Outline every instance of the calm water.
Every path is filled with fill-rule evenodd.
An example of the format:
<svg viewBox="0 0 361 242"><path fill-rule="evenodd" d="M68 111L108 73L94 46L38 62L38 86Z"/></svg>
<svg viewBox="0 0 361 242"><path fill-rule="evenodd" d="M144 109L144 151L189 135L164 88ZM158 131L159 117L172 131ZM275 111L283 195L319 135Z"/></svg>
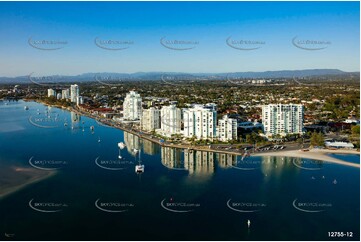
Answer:
<svg viewBox="0 0 361 242"><path fill-rule="evenodd" d="M164 148L119 130L99 124L95 121L86 117L80 117L60 109L52 108L46 113L47 108L41 104L20 102L0 103L0 165L31 167L30 163L41 169L56 169L57 173L52 177L27 187L0 200L0 239L5 240L329 240L328 231L353 232L353 238L342 238L342 240L359 240L360 225L359 196L359 169L339 165L286 157L256 157L244 158L213 153ZM145 172L140 175L135 173L134 167L140 160L145 166ZM359 156L347 155L334 156L352 162L359 162ZM120 151L116 143L123 141L127 147ZM24 110L24 105L28 105L30 110ZM247 219L252 223L248 229ZM89 129L94 125L94 133ZM139 155L134 149L141 150Z"/></svg>

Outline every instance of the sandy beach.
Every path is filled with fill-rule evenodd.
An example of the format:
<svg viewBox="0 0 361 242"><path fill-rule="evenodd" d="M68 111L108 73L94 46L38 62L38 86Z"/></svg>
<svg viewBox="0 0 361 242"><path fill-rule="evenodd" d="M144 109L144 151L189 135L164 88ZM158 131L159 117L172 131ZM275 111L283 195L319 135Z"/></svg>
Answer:
<svg viewBox="0 0 361 242"><path fill-rule="evenodd" d="M285 156L290 157L303 158L319 160L326 161L332 163L349 166L353 167L360 168L360 164L353 163L344 161L327 155L328 154L333 154L331 153L338 154L360 154L359 152L352 150L336 150L316 149L312 149L309 151L291 150L287 151L267 152L265 152L252 155L255 156Z"/></svg>

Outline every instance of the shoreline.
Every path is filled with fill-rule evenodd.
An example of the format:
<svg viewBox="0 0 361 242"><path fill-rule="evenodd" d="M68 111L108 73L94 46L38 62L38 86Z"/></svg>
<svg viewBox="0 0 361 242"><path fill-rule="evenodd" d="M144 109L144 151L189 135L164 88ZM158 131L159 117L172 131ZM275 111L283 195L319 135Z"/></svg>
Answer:
<svg viewBox="0 0 361 242"><path fill-rule="evenodd" d="M267 152L260 154L256 154L253 156L283 156L299 158L312 159L316 160L325 161L331 163L353 167L360 168L360 164L345 161L326 155L329 154L352 154L359 155L361 154L355 151L339 150L334 151L336 150L327 150L316 149L312 149L306 152L298 150L292 151L269 152Z"/></svg>
<svg viewBox="0 0 361 242"><path fill-rule="evenodd" d="M148 140L161 146L162 147L166 147L202 151L220 153L241 156L245 153L243 152L213 149L208 146L182 145L184 144L168 144L160 142L160 138L154 138L141 131L128 129L120 125L114 124L109 122L105 122L101 119L79 110L71 107L64 107L57 105L51 105L35 100L29 100L43 104L43 105L55 107L75 112L80 115L82 115L94 119L95 121L107 126L122 130L122 131L130 133L137 136L142 139ZM360 164L345 161L335 158L331 157L325 154L355 154L360 155L360 152L356 150L339 150L317 149L312 149L306 152L302 151L298 149L288 150L264 151L255 153L251 153L251 156L284 156L318 160L325 161L332 163L354 167L360 168Z"/></svg>

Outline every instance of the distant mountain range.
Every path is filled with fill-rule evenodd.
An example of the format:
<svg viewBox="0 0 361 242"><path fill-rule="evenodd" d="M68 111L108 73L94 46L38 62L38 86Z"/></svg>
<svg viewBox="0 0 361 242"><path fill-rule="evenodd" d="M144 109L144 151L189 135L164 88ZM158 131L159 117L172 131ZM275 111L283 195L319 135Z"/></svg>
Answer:
<svg viewBox="0 0 361 242"><path fill-rule="evenodd" d="M38 76L37 73L32 73L27 76L11 77L0 77L0 83L7 83L22 84L29 83L73 82L102 81L135 80L164 80L168 81L185 79L186 80L213 80L229 78L298 78L321 77L332 77L355 78L359 77L360 72L346 72L336 69L307 69L303 70L285 70L275 71L253 72L241 72L219 73L194 73L172 72L138 72L130 74L124 73L113 73L109 72L97 73L85 73L73 76L65 76L57 75L42 77Z"/></svg>

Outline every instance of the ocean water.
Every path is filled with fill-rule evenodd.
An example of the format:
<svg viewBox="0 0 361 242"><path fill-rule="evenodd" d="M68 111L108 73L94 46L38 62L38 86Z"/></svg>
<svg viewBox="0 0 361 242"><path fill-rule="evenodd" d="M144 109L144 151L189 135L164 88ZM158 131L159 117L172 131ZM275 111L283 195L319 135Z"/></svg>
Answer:
<svg viewBox="0 0 361 242"><path fill-rule="evenodd" d="M37 102L0 102L0 161L3 166L53 170L57 173L49 178L30 185L0 200L0 239L5 240L336 240L360 240L360 169L313 160L287 157L249 157L245 158L210 152L204 152L165 148L117 129L103 125L90 118L56 108L49 108ZM351 162L359 162L359 155L331 155L337 158ZM145 165L145 171L141 174L135 173L135 164ZM343 232L346 236L335 238L329 237L329 232ZM120 151L117 142L124 142L127 146ZM29 110L24 110L25 105L29 106Z"/></svg>

